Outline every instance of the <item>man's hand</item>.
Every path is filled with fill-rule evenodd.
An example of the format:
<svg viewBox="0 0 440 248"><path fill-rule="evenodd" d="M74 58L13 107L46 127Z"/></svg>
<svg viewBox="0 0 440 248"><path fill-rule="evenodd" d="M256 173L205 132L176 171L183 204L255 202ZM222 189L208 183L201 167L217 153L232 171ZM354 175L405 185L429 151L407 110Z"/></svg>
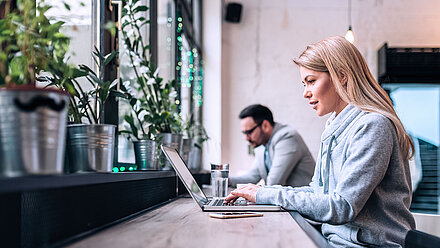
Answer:
<svg viewBox="0 0 440 248"><path fill-rule="evenodd" d="M225 198L225 203L233 204L236 200L237 198L242 197L251 202L253 202L255 203L256 198L256 194L260 186L255 185L251 184L249 184L245 186L234 190Z"/></svg>

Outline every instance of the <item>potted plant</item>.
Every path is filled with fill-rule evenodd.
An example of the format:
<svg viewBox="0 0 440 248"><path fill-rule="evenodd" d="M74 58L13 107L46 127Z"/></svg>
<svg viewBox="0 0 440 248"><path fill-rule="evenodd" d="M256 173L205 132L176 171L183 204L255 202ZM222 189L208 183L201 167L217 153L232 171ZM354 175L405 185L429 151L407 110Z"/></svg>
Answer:
<svg viewBox="0 0 440 248"><path fill-rule="evenodd" d="M209 139L209 138L205 129L201 123L194 121L193 115L187 119L184 130L186 134L186 138L183 139L181 153L182 157L185 161L189 169L195 172L201 171L201 159L203 143Z"/></svg>
<svg viewBox="0 0 440 248"><path fill-rule="evenodd" d="M159 142L168 146L172 146L178 150L180 150L182 135L180 134L181 128L181 124L176 105L174 100L177 95L177 82L174 80L166 82L158 75L159 71L150 61L149 52L149 45L144 43L141 34L141 28L150 22L143 15L149 8L143 5L138 1L129 1L122 11L122 38L124 42L124 46L130 62L130 66L134 73L134 82L125 81L121 88L128 96L132 112L124 117L125 121L129 124L129 129L123 132L131 135L134 140L135 152L141 150L135 147L146 143ZM164 168L170 168L168 161L163 155L160 160ZM143 169L143 164L137 166Z"/></svg>
<svg viewBox="0 0 440 248"><path fill-rule="evenodd" d="M13 176L29 174L48 174L61 173L64 155L65 133L67 111L69 100L69 93L56 89L45 89L36 87L36 76L42 71L50 72L63 66L63 53L69 45L69 38L59 32L63 22L55 22L51 23L45 14L51 7L43 2L37 5L34 1L16 1L16 8L11 10L8 2L4 3L0 0L0 2L5 9L5 18L0 20L0 176Z"/></svg>
<svg viewBox="0 0 440 248"><path fill-rule="evenodd" d="M88 171L111 172L113 169L116 125L102 124L102 118L104 109L104 105L110 94L126 97L125 95L115 90L116 80L112 82L104 80L104 73L105 67L111 63L116 56L116 51L104 56L95 46L95 51L93 51L93 57L98 69L98 74L86 65L80 65L79 68L72 68L72 73L67 77L62 77L56 72L43 79L52 82L48 85L53 85L68 90L72 96L69 111L69 119L70 123L67 127L67 141L68 161L69 165L67 171L72 172ZM77 80L84 77L89 84L90 90L84 90L85 87Z"/></svg>

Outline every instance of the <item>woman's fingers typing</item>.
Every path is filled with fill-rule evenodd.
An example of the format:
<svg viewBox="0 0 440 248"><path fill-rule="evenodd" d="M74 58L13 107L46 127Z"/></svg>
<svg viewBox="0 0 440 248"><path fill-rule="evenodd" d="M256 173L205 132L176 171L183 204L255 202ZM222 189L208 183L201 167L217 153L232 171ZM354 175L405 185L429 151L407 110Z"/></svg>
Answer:
<svg viewBox="0 0 440 248"><path fill-rule="evenodd" d="M225 199L225 203L229 203L231 204L235 202L237 198L242 197L249 201L254 202L255 202L256 194L260 186L250 184L238 189L233 190Z"/></svg>

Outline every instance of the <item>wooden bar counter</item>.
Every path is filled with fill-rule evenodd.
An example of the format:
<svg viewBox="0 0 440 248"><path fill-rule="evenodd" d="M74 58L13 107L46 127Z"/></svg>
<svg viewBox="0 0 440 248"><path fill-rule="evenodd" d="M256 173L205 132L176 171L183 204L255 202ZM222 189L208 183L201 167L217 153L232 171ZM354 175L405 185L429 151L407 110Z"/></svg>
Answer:
<svg viewBox="0 0 440 248"><path fill-rule="evenodd" d="M68 246L73 248L82 247L102 247L106 248L117 247L193 247L210 247L214 248L221 247L229 248L234 247L251 247L255 248L262 247L318 247L306 232L288 212L264 212L262 217L256 217L229 219L217 219L209 217L208 212L203 212L191 198L180 198L172 202L135 218L108 228Z"/></svg>

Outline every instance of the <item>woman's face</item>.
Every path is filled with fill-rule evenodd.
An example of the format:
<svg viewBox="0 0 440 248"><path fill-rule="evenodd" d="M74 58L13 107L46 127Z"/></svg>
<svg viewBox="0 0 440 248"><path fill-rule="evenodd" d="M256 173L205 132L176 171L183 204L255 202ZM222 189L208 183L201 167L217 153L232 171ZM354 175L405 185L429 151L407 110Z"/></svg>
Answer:
<svg viewBox="0 0 440 248"><path fill-rule="evenodd" d="M338 95L330 77L329 73L325 72L320 72L311 70L304 67L300 66L300 70L301 78L305 88L303 94L304 98L308 99L309 103L313 109L317 111L317 116L323 116L330 113L335 112L338 114L344 109L347 103L343 102L339 95Z"/></svg>

